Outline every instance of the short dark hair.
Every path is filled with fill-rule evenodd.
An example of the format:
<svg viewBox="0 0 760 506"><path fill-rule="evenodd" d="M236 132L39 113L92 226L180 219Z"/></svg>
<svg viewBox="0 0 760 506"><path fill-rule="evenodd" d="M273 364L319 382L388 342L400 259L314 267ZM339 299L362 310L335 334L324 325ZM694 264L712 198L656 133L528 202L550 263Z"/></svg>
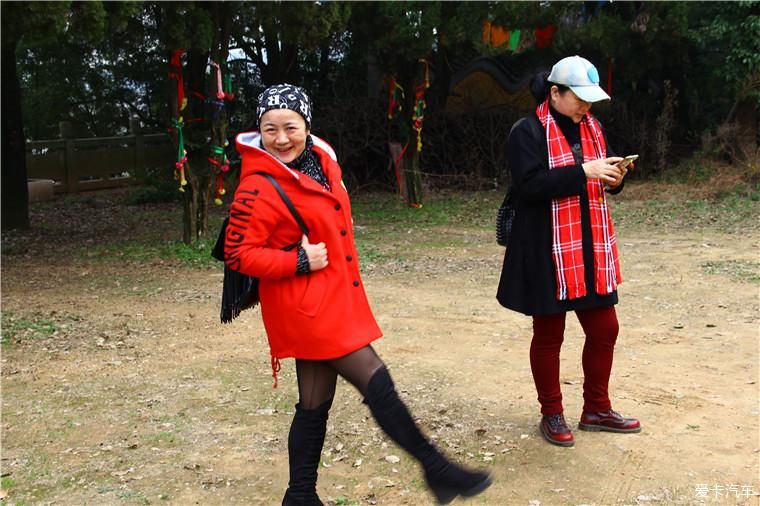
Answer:
<svg viewBox="0 0 760 506"><path fill-rule="evenodd" d="M529 87L531 93L538 104L542 103L547 97L552 86L557 86L560 93L563 93L571 89L568 86L552 82L548 80L550 73L549 71L541 71L534 76L531 80Z"/></svg>

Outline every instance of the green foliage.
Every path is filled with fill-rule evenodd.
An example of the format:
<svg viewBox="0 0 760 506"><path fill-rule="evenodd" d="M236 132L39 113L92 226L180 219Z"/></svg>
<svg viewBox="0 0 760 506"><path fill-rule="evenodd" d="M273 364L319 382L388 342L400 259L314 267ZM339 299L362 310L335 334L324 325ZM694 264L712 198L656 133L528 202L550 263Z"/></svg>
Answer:
<svg viewBox="0 0 760 506"><path fill-rule="evenodd" d="M756 97L760 97L760 86L746 88L749 79L757 79L760 71L760 13L757 2L748 1L732 2L731 8L726 8L725 4L708 2L691 6L691 12L696 24L685 32L700 52L705 66L709 66L712 71L705 74L711 79L720 80L729 87L729 92L745 95L752 92Z"/></svg>
<svg viewBox="0 0 760 506"><path fill-rule="evenodd" d="M407 101L421 56L431 61L432 88L428 92L427 133L436 121L450 92L448 79L471 60L483 54L519 64L532 59L548 67L557 57L581 53L596 64L605 83L608 69L612 71L612 103L594 106L616 150L642 154L641 174L646 176L667 170L682 154L677 149L690 149L725 120L737 100L747 96L760 97L760 19L756 2L608 2L601 4L570 2L199 2L2 2L4 38L23 32L19 60L28 138L56 137L59 120L73 121L78 136L124 134L130 116L137 115L149 130L163 129L168 121L166 67L167 49L194 48L200 62L210 52L222 24L228 22L236 54L230 63L237 100L229 106L230 140L237 130L254 128L256 97L265 83L288 81L307 86L315 99L315 125L326 125L327 138L337 146L341 162L350 163L357 183L378 182L387 162L386 138L405 139L410 129L407 116L400 119L400 125L385 122L383 76L396 72L407 90ZM510 55L481 43L483 21L524 30L553 23L558 28L551 50ZM452 163L437 145L425 144L440 152L423 152L422 169L427 172L457 171L483 174L469 166L446 167L445 163L465 164L458 158ZM198 146L201 161L206 155L208 128L201 126L186 131L186 142ZM145 202L162 198L162 191L139 190L134 201ZM205 67L193 86L202 87L211 83ZM202 113L202 102L193 113ZM402 115L411 111L408 102Z"/></svg>
<svg viewBox="0 0 760 506"><path fill-rule="evenodd" d="M492 4L488 5L489 9L488 16L495 24L507 27L522 28L527 28L547 25L552 23L556 24L562 15L567 13L567 9L563 5L558 5L548 2L538 4L531 2L495 2ZM473 5L466 2L464 6Z"/></svg>
<svg viewBox="0 0 760 506"><path fill-rule="evenodd" d="M18 60L18 71L21 86L27 136L36 139L58 137L58 122L65 120L72 122L75 136L109 136L126 132L130 117L134 114L141 116L147 124L156 122L150 118L155 112L144 104L151 103L151 97L145 96L147 91L154 94L160 90L140 81L146 75L159 75L158 69L150 64L156 61L145 48L150 46L150 38L143 28L139 2L78 2L72 5L71 12L60 12L60 6L66 3L40 2L35 5L47 6L45 12L52 11L63 19L70 19L70 23L56 33L51 28L22 40ZM137 70L143 70L142 77L136 78Z"/></svg>
<svg viewBox="0 0 760 506"><path fill-rule="evenodd" d="M401 1L399 2L375 2L359 3L354 6L352 18L351 29L357 39L362 38L360 44L374 54L382 69L388 73L395 72L409 73L408 67L413 66L417 59L427 55L432 51L435 38L435 29L439 25L441 13L440 2L425 2Z"/></svg>
<svg viewBox="0 0 760 506"><path fill-rule="evenodd" d="M471 48L474 43L481 39L482 25L487 16L487 4L479 2L442 2L439 26L437 27L439 43L447 48L456 51L460 48L465 49Z"/></svg>
<svg viewBox="0 0 760 506"><path fill-rule="evenodd" d="M105 31L106 27L106 11L103 2L74 2L72 5L71 20L69 26L70 33L83 42L87 44L92 44L97 42Z"/></svg>
<svg viewBox="0 0 760 506"><path fill-rule="evenodd" d="M3 44L13 43L23 38L23 44L30 45L44 44L56 39L65 29L70 8L72 2L62 1L60 2L1 2L0 7L2 11L2 32Z"/></svg>
<svg viewBox="0 0 760 506"><path fill-rule="evenodd" d="M214 35L215 26L210 4L190 1L181 1L177 2L149 2L147 8L154 18L158 28L158 35L163 47L167 50L178 48L190 48L206 50L211 47Z"/></svg>

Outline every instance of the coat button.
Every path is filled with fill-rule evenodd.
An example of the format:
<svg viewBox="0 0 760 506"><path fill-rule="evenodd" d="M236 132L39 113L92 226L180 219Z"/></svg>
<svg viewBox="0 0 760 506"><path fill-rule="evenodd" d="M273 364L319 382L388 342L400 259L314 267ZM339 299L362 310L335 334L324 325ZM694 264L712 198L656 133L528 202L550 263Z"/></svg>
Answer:
<svg viewBox="0 0 760 506"><path fill-rule="evenodd" d="M341 209L341 205L340 204L336 204L334 207L336 211L339 211Z"/></svg>
<svg viewBox="0 0 760 506"><path fill-rule="evenodd" d="M359 281L355 280L353 283L354 288L355 287L358 287L359 285Z"/></svg>
<svg viewBox="0 0 760 506"><path fill-rule="evenodd" d="M343 228L340 232L342 236L343 236L347 235L347 231L344 229Z"/></svg>
<svg viewBox="0 0 760 506"><path fill-rule="evenodd" d="M351 255L347 255L349 256L346 256L346 260L350 262L351 262L353 258Z"/></svg>
<svg viewBox="0 0 760 506"><path fill-rule="evenodd" d="M602 198L601 195L598 199L598 201L601 205L604 201L603 196Z"/></svg>

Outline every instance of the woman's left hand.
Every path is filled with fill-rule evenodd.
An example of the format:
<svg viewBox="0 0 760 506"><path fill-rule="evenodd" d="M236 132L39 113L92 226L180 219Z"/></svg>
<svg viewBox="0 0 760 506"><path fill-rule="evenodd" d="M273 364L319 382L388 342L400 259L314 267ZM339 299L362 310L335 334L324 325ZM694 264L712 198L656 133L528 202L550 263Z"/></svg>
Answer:
<svg viewBox="0 0 760 506"><path fill-rule="evenodd" d="M612 176L616 179L613 183L608 183L609 188L616 188L621 185L626 174L628 174L628 169L633 167L632 162L628 167L624 167L616 166L618 172L616 176Z"/></svg>
<svg viewBox="0 0 760 506"><path fill-rule="evenodd" d="M628 167L622 167L616 166L617 170L617 174L613 176L614 178L614 182L609 182L608 185L611 188L615 188L619 186L622 182L628 171Z"/></svg>
<svg viewBox="0 0 760 506"><path fill-rule="evenodd" d="M324 268L328 265L327 250L324 242L313 244L309 242L308 237L304 234L302 237L301 247L305 250L309 263L310 272L313 272Z"/></svg>

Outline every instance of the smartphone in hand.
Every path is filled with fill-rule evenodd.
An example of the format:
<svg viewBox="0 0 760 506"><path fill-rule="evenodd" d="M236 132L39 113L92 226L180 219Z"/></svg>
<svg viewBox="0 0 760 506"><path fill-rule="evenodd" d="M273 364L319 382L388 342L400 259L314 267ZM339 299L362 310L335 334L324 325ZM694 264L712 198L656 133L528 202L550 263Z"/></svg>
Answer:
<svg viewBox="0 0 760 506"><path fill-rule="evenodd" d="M625 168L629 166L632 162L638 159L639 155L635 154L637 155L631 155L624 157L624 159L618 162L616 165L621 168Z"/></svg>

